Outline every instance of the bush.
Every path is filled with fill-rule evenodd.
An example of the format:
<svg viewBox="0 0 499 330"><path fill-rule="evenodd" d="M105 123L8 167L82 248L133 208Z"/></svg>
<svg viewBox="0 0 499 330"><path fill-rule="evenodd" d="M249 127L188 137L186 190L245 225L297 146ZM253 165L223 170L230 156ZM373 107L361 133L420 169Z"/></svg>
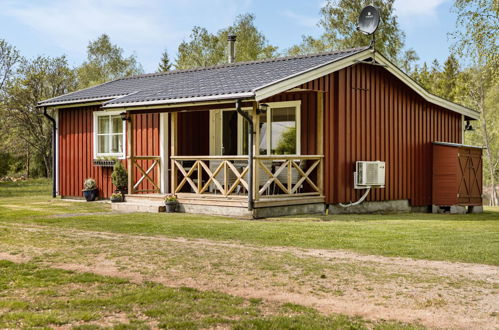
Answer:
<svg viewBox="0 0 499 330"><path fill-rule="evenodd" d="M118 191L123 191L127 188L128 184L128 175L121 161L117 160L113 167L113 171L111 176L113 185L115 185Z"/></svg>
<svg viewBox="0 0 499 330"><path fill-rule="evenodd" d="M84 182L84 189L82 190L87 191L97 189L97 185L95 180L91 178L87 178Z"/></svg>

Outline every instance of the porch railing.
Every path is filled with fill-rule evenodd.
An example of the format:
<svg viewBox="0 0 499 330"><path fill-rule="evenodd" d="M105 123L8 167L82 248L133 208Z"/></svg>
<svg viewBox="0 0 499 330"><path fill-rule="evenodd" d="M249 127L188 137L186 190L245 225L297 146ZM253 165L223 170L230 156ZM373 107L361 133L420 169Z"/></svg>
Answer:
<svg viewBox="0 0 499 330"><path fill-rule="evenodd" d="M129 158L131 162L132 169L131 170L131 174L135 181L133 184L131 193L149 192L152 193L161 191L160 186L161 174L161 169L160 156L134 156ZM140 188L146 182L150 182L149 189ZM138 174L137 176L133 175L136 170ZM137 182L134 177L138 177ZM156 173L153 171L156 170Z"/></svg>
<svg viewBox="0 0 499 330"><path fill-rule="evenodd" d="M173 173L172 178L173 190L176 194L182 192L193 193L198 195L210 193L215 194L219 194L225 197L237 193L245 193L248 189L247 177L249 169L247 163L247 157L243 156L171 156Z"/></svg>
<svg viewBox="0 0 499 330"><path fill-rule="evenodd" d="M210 194L228 197L247 195L248 187L248 171L247 156L172 156L172 190L175 194L184 193L199 195L206 195ZM276 155L274 156L255 156L254 165L254 200L279 197L322 196L322 175L321 170L323 155Z"/></svg>

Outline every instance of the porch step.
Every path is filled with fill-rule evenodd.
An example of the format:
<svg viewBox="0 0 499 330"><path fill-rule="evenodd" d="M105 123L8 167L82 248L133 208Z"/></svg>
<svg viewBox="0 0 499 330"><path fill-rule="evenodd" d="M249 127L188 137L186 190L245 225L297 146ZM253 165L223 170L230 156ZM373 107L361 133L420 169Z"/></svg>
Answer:
<svg viewBox="0 0 499 330"><path fill-rule="evenodd" d="M126 202L118 203L111 203L112 209L113 211L128 212L144 212L153 213L164 212L165 207L163 202L155 201L131 201L127 200Z"/></svg>

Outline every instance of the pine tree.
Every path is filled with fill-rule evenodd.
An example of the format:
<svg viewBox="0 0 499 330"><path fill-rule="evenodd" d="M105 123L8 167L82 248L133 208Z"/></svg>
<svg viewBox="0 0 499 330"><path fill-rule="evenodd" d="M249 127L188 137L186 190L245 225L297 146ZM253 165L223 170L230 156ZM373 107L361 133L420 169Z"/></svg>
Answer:
<svg viewBox="0 0 499 330"><path fill-rule="evenodd" d="M171 70L172 64L170 61L167 51L165 50L162 54L160 62L158 66L158 72L166 72Z"/></svg>

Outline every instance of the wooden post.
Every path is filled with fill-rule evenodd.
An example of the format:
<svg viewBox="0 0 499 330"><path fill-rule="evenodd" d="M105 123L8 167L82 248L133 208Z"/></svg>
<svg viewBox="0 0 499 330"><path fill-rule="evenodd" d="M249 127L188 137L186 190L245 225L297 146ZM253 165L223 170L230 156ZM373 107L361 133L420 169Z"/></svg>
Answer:
<svg viewBox="0 0 499 330"><path fill-rule="evenodd" d="M254 125L254 132L252 132L254 135L253 142L253 146L248 146L248 148L253 148L254 161L251 165L253 169L253 182L247 182L253 185L253 199L258 201L259 197L259 183L260 179L258 161L259 163L258 156L260 156L259 148L260 142L260 133L259 116L257 113L258 106L258 102L253 102L252 116Z"/></svg>
<svg viewBox="0 0 499 330"><path fill-rule="evenodd" d="M324 154L324 92L317 92L317 154L323 156ZM323 195L324 193L324 158L321 157L317 172L317 181L320 194Z"/></svg>
<svg viewBox="0 0 499 330"><path fill-rule="evenodd" d="M177 128L178 120L178 113L174 112L170 114L171 125L170 130L171 135L170 142L171 148L170 152L170 156L177 156L177 146L178 148L177 134L178 126ZM174 194L177 186L177 168L173 159L171 161L171 193Z"/></svg>
<svg viewBox="0 0 499 330"><path fill-rule="evenodd" d="M134 166L133 162L134 152L134 143L133 120L133 116L127 111L127 118L129 118L129 121L127 121L127 143L128 155L127 159L128 169L128 193L129 195L133 194L134 190Z"/></svg>

